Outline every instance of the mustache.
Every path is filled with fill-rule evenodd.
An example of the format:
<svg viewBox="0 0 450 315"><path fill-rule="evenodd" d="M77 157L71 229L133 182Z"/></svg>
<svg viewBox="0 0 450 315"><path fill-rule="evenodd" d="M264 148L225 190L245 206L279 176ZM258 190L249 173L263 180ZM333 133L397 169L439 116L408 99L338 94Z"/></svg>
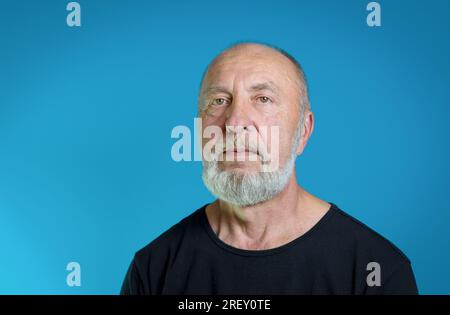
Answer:
<svg viewBox="0 0 450 315"><path fill-rule="evenodd" d="M217 139L212 149L215 156L217 158L224 154L226 154L229 152L248 152L257 154L263 161L269 160L269 155L266 144L258 137L252 136L244 135L226 134L225 138Z"/></svg>

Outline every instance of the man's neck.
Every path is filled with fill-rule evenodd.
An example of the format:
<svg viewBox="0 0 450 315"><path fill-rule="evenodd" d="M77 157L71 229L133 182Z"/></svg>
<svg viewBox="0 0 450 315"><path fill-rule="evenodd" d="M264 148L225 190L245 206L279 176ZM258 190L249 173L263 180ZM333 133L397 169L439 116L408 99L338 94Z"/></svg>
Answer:
<svg viewBox="0 0 450 315"><path fill-rule="evenodd" d="M257 250L273 248L278 247L302 235L308 230L326 213L329 208L329 204L311 195L302 189L297 183L294 171L285 189L274 198L265 202L246 207L239 207L228 203L222 200L217 200L206 208L206 212L210 223L217 236L226 243L237 248Z"/></svg>

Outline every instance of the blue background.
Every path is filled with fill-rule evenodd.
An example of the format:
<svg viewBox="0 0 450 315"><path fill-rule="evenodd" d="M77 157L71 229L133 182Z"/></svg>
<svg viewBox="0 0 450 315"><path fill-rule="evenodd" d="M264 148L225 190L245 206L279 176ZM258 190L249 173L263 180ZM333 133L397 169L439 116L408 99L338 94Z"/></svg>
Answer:
<svg viewBox="0 0 450 315"><path fill-rule="evenodd" d="M111 1L80 1L82 27L73 29L66 25L66 1L0 1L0 293L39 294L118 294L126 270L134 253L182 218L213 199L201 182L201 162L174 162L171 158L171 130L177 125L193 126L200 77L208 62L222 49L238 40L255 40L274 44L293 54L302 64L309 80L311 100L316 119L315 131L304 154L297 161L299 184L322 199L333 202L385 236L402 249L411 258L421 294L450 293L449 169L450 55L448 14L450 1L379 1L382 7L382 27L373 29L366 25L367 1ZM81 263L82 287L67 287L65 266L72 260Z"/></svg>

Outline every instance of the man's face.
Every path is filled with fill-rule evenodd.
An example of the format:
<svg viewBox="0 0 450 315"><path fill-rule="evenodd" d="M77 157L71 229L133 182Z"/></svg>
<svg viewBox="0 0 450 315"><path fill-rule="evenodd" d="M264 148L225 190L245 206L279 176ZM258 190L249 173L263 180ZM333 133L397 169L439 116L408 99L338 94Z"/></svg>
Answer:
<svg viewBox="0 0 450 315"><path fill-rule="evenodd" d="M299 99L298 78L291 61L279 53L265 47L249 45L228 51L213 62L203 82L200 100L203 135L205 129L211 126L216 126L220 128L224 137L224 155L218 163L219 170L225 170L237 172L257 172L261 170L261 164L265 153L270 154L272 159L277 158L280 166L284 165L288 159L292 149L292 140L298 124L299 114ZM242 149L228 145L233 137L244 145ZM274 128L278 128L279 133L275 134L271 132ZM203 138L203 148L209 139ZM277 141L277 146L272 148L273 141Z"/></svg>
<svg viewBox="0 0 450 315"><path fill-rule="evenodd" d="M202 119L203 180L208 189L220 199L239 206L250 206L273 198L284 189L291 176L300 139L299 118L299 79L294 65L283 55L267 47L256 45L242 45L225 52L211 64L203 82L200 97L200 115ZM205 159L212 141L213 159ZM210 133L211 128L219 132Z"/></svg>

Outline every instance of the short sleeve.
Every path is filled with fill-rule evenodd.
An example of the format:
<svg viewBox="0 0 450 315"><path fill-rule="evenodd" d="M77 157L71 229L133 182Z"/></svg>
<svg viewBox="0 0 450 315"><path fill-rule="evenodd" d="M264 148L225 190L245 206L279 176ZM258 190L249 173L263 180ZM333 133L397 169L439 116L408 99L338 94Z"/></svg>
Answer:
<svg viewBox="0 0 450 315"><path fill-rule="evenodd" d="M406 260L399 265L385 281L381 286L379 294L392 295L418 295L418 290L415 278L410 261Z"/></svg>
<svg viewBox="0 0 450 315"><path fill-rule="evenodd" d="M121 288L120 293L122 295L140 295L144 294L144 289L142 284L142 280L137 269L135 260L134 257L128 269L124 280Z"/></svg>

